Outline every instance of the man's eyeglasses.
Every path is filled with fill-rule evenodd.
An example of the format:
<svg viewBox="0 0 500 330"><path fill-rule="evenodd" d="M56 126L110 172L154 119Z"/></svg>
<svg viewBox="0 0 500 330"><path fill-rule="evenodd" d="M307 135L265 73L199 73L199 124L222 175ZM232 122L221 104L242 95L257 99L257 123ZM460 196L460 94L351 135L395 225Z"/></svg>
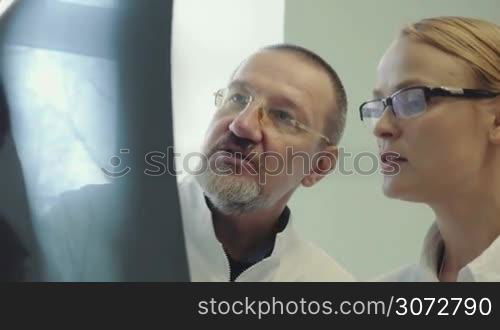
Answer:
<svg viewBox="0 0 500 330"><path fill-rule="evenodd" d="M215 99L215 105L219 111L230 114L237 114L247 109L252 103L257 102L259 105L259 117L261 124L272 128L281 134L296 135L304 131L323 139L328 145L332 145L331 140L324 135L310 128L296 119L296 114L291 110L284 108L280 108L267 105L262 97L251 92L240 88L223 88L214 93Z"/></svg>
<svg viewBox="0 0 500 330"><path fill-rule="evenodd" d="M473 99L489 98L493 98L500 95L500 93L490 91L475 89L468 89L445 87L433 87L418 86L414 87L404 88L394 93L390 96L382 99L373 100L365 102L359 107L361 121L367 123L372 129L382 116L388 106L396 118L410 118L418 116L425 112L427 108L429 100L433 97L457 97Z"/></svg>

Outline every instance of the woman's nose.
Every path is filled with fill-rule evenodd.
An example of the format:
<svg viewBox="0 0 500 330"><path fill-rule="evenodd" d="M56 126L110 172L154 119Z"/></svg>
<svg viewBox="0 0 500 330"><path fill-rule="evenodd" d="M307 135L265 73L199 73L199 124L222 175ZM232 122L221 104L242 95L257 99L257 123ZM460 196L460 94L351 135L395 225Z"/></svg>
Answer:
<svg viewBox="0 0 500 330"><path fill-rule="evenodd" d="M401 129L397 121L398 121L390 107L386 108L380 119L375 124L373 132L376 137L384 139L393 139L398 138L401 134Z"/></svg>

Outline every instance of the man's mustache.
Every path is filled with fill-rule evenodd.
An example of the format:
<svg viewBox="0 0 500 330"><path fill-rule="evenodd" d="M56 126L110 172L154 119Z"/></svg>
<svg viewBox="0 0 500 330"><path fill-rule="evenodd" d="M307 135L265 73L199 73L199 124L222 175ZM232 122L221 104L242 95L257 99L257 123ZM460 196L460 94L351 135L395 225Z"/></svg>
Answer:
<svg viewBox="0 0 500 330"><path fill-rule="evenodd" d="M240 138L230 135L225 135L210 149L206 156L208 159L216 153L222 151L230 154L235 157L248 161L257 172L261 167L261 160L258 153L256 151L252 151L254 145L246 143L245 147L242 147L242 141L238 141Z"/></svg>

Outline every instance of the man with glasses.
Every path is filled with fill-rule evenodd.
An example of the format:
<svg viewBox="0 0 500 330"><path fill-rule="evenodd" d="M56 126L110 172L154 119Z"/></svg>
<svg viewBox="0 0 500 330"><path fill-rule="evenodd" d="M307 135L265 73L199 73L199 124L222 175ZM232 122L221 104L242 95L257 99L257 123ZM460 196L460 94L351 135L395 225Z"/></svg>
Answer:
<svg viewBox="0 0 500 330"><path fill-rule="evenodd" d="M322 250L301 238L294 229L292 215L286 204L299 186L312 187L335 168L338 143L345 125L346 97L342 84L334 70L322 59L307 49L291 45L277 45L264 48L244 61L233 74L227 87L215 92L216 111L208 129L202 150L204 156L200 172L184 180L179 188L190 271L192 281L349 281L353 278Z"/></svg>
<svg viewBox="0 0 500 330"><path fill-rule="evenodd" d="M186 178L178 187L190 277L194 281L349 281L353 278L321 249L302 239L294 229L290 210L286 206L294 191L300 186L311 187L335 168L338 143L345 125L346 107L346 96L339 78L331 67L315 54L303 48L287 45L280 45L265 48L245 60L233 74L227 87L215 92L215 113L208 129L202 152L203 156L199 172ZM48 244L42 253L45 266L42 278L50 280L119 280L123 278L117 257L126 253L127 244L134 244L133 231L126 231L118 226L141 219L115 219L123 208L117 199L111 207L109 196L115 196L111 185L85 187L78 191L65 194L47 217L46 242L67 242L67 247L59 248L58 244ZM133 271L140 278L141 268ZM168 222L169 215L161 215ZM144 253L143 259L152 257ZM87 218L90 209L92 219ZM88 197L89 202L80 203ZM210 103L207 108L214 108Z"/></svg>

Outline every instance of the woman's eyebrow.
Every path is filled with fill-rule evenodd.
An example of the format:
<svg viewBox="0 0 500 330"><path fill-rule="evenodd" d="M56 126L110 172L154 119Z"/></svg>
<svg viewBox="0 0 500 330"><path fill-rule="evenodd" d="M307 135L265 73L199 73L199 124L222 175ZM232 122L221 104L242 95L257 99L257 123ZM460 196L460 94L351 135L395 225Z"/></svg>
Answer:
<svg viewBox="0 0 500 330"><path fill-rule="evenodd" d="M404 88L410 87L413 86L426 86L427 84L420 79L414 78L410 79L408 79L403 81L399 83L392 89L391 94ZM375 89L371 92L375 98L380 98L384 97L384 93L380 90L379 89Z"/></svg>

